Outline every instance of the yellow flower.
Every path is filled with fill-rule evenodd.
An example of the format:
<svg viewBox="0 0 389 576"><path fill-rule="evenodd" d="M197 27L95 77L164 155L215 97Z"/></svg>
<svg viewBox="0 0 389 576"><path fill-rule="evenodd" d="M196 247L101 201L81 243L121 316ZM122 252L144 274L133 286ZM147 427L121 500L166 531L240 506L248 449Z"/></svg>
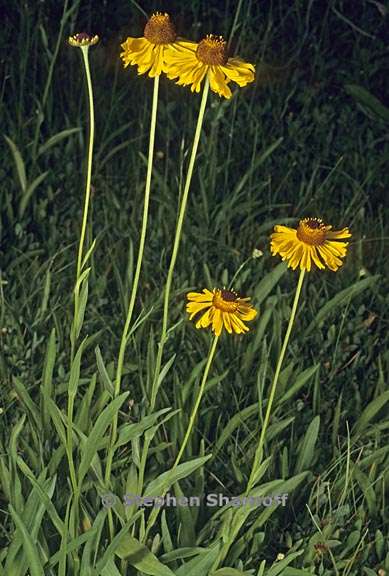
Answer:
<svg viewBox="0 0 389 576"><path fill-rule="evenodd" d="M339 241L352 236L347 227L337 231L332 231L332 226L324 224L322 220L317 218L305 218L299 222L297 229L287 227L278 225L274 227L274 232L271 236L271 252L273 255L280 254L283 260L288 260L288 266L295 269L300 265L300 269L311 270L312 261L319 269L325 269L326 267L335 272L342 264L341 258L344 258L347 252L348 242Z"/></svg>
<svg viewBox="0 0 389 576"><path fill-rule="evenodd" d="M169 47L166 53L167 68L166 72L169 79L178 78L177 85L191 85L191 91L199 92L202 80L207 76L209 80L211 90L228 99L232 96L228 83L232 81L243 87L254 80L255 68L253 64L247 63L238 58L228 58L227 44L221 36L208 35L199 43L184 41L180 41Z"/></svg>
<svg viewBox="0 0 389 576"><path fill-rule="evenodd" d="M240 298L235 291L215 289L212 292L204 288L203 293L191 292L187 294L188 303L186 309L190 316L190 321L199 311L207 310L196 322L196 328L206 328L212 324L212 329L216 336L220 335L224 326L228 333L236 332L238 334L250 331L243 321L248 321L252 320L256 317L257 312L249 302L250 298Z"/></svg>
<svg viewBox="0 0 389 576"><path fill-rule="evenodd" d="M133 38L129 37L120 47L124 50L120 55L126 68L129 64L138 66L138 74L143 74L149 71L149 77L159 76L165 69L165 55L168 47L174 45L177 36L175 28L167 13L163 14L158 12L153 14L146 24L144 31L144 37L140 38Z"/></svg>
<svg viewBox="0 0 389 576"><path fill-rule="evenodd" d="M81 48L87 46L96 45L100 38L96 35L91 35L85 32L81 32L73 35L68 38L69 44L74 47L79 47Z"/></svg>

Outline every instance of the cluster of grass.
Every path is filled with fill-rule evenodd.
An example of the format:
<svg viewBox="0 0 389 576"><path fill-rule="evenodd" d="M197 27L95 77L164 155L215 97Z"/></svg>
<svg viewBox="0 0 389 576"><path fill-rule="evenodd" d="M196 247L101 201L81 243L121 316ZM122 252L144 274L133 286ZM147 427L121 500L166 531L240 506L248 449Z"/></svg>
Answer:
<svg viewBox="0 0 389 576"><path fill-rule="evenodd" d="M380 576L389 573L388 512L388 353L386 349L388 269L387 176L389 110L383 105L389 93L388 54L384 33L387 10L382 2L313 2L237 1L148 2L98 3L78 1L30 3L17 0L6 8L0 42L4 70L0 85L2 116L0 208L0 420L0 575L80 575L291 576L307 575ZM160 390L155 411L150 415L148 405L160 333L163 289L200 98L162 78L147 243L134 319L138 319L128 341L120 401L112 396L119 345L133 279L142 216L152 81L121 65L118 48L127 35L140 36L144 22L142 11L166 10L173 15L181 35L197 39L212 31L231 39L231 49L257 65L256 83L238 91L229 102L210 95L174 279ZM265 460L257 494L289 493L287 507L250 509L222 565L211 573L221 546L233 532L231 510L224 508L173 508L164 510L149 531L150 510L101 505L108 490L120 497L127 493L158 494L167 486L177 495L216 493L233 496L245 492L296 283L296 275L269 255L269 235L275 223L290 223L309 215L321 216L336 227L349 226L353 233L348 256L340 272L312 272L305 285L290 346L282 370L266 441ZM233 287L251 296L260 314L246 337L221 338L193 433L175 477L167 478L184 436L205 363L210 337L187 322L184 297L188 291L227 285L243 261L248 260ZM90 261L89 294L81 337L88 336L79 363L71 361L70 345L76 253L82 215L88 118L80 54L66 44L68 34L85 29L100 35L101 43L89 51L96 102L96 137L92 183L92 214L88 224L87 243L98 239ZM68 535L72 491L66 449L68 385L76 388L73 441L77 475L81 486L78 534ZM114 413L119 413L119 439L109 487L103 482L110 425ZM255 248L264 255L250 259Z"/></svg>

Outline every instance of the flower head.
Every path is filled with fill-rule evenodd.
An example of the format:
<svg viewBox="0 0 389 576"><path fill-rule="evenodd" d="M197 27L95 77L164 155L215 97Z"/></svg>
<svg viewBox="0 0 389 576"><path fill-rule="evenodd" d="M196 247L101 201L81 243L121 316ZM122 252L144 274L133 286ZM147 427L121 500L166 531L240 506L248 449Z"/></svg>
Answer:
<svg viewBox="0 0 389 576"><path fill-rule="evenodd" d="M96 35L91 35L85 32L81 32L73 35L68 38L68 41L71 46L83 48L81 47L88 47L95 44L99 41L99 37Z"/></svg>
<svg viewBox="0 0 389 576"><path fill-rule="evenodd" d="M346 257L348 242L339 241L352 236L347 227L337 231L332 231L332 226L324 224L322 220L317 218L305 218L299 222L297 229L287 227L278 225L274 227L274 232L271 236L271 252L273 255L280 254L283 260L288 260L288 267L311 270L312 262L320 269L328 268L335 272L342 264L341 258Z"/></svg>
<svg viewBox="0 0 389 576"><path fill-rule="evenodd" d="M233 95L228 85L232 81L243 87L254 80L255 68L253 64L247 63L238 58L228 58L227 42L220 36L208 35L199 43L184 41L178 41L167 50L166 56L167 68L166 72L169 79L178 78L177 85L191 85L191 91L199 92L203 79L207 76L209 80L211 90L228 99Z"/></svg>
<svg viewBox="0 0 389 576"><path fill-rule="evenodd" d="M165 69L165 54L168 47L174 45L177 36L175 28L168 14L157 12L151 16L144 29L144 37L140 38L134 38L128 37L125 42L121 45L123 51L120 55L126 68L129 64L138 66L138 74L142 74L149 72L149 77L154 77L160 75Z"/></svg>
<svg viewBox="0 0 389 576"><path fill-rule="evenodd" d="M204 288L203 293L191 292L187 294L188 303L186 309L190 316L190 321L199 311L206 310L204 314L196 321L196 328L206 328L212 324L212 329L216 336L220 335L224 326L228 333L236 332L238 334L250 331L243 321L248 321L252 320L256 317L257 312L249 302L250 298L241 298L235 291L215 289L211 292Z"/></svg>

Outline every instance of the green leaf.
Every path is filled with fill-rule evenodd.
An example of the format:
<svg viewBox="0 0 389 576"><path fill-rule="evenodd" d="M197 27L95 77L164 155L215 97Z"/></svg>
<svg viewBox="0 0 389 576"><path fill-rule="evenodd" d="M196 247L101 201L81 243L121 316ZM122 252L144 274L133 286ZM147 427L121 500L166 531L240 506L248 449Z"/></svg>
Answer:
<svg viewBox="0 0 389 576"><path fill-rule="evenodd" d="M366 501L368 510L369 517L374 517L376 513L377 506L376 497L372 483L368 476L362 472L358 466L354 465L352 468L352 474L358 483L362 491Z"/></svg>
<svg viewBox="0 0 389 576"><path fill-rule="evenodd" d="M114 559L109 559L107 563L104 567L99 573L99 576L121 576L121 575L113 560Z"/></svg>
<svg viewBox="0 0 389 576"><path fill-rule="evenodd" d="M18 466L29 480L37 492L53 524L61 536L65 528L64 524L57 512L51 500L56 482L56 475L52 479L52 485L47 489L38 482L31 471L22 459L19 456L17 462Z"/></svg>
<svg viewBox="0 0 389 576"><path fill-rule="evenodd" d="M87 440L82 442L81 449L81 458L78 470L78 484L81 486L82 481L87 472L94 457L98 449L101 440L106 430L119 410L124 401L128 397L129 391L123 393L113 400L103 411L99 416L96 421Z"/></svg>
<svg viewBox="0 0 389 576"><path fill-rule="evenodd" d="M16 391L18 397L22 403L23 403L35 424L38 430L41 428L41 422L40 413L38 409L27 390L21 381L15 376L13 378L14 387Z"/></svg>
<svg viewBox="0 0 389 576"><path fill-rule="evenodd" d="M52 147L66 138L73 134L81 132L81 128L70 128L59 132L53 136L49 138L46 142L39 147L37 157L43 154Z"/></svg>
<svg viewBox="0 0 389 576"><path fill-rule="evenodd" d="M4 137L11 150L14 160L20 185L23 195L25 194L27 187L27 181L26 174L25 165L20 152L15 143L8 137L4 135Z"/></svg>
<svg viewBox="0 0 389 576"><path fill-rule="evenodd" d="M316 365L309 368L300 373L293 384L287 386L287 390L277 402L277 406L282 404L294 396L311 378L316 372L320 366L320 364L316 364Z"/></svg>
<svg viewBox="0 0 389 576"><path fill-rule="evenodd" d="M11 504L9 504L9 508L14 522L17 529L18 529L22 536L24 550L27 558L29 571L31 576L44 576L43 566L40 559L37 548L32 540L30 534L22 520L15 510Z"/></svg>
<svg viewBox="0 0 389 576"><path fill-rule="evenodd" d="M361 434L367 427L373 419L377 414L389 400L389 391L386 391L369 403L367 407L365 408L355 424L352 430L352 434L355 436Z"/></svg>
<svg viewBox="0 0 389 576"><path fill-rule="evenodd" d="M374 96L367 90L361 86L353 84L346 84L345 87L346 92L352 96L358 103L365 107L376 116L384 120L384 121L389 122L389 108L385 106Z"/></svg>
<svg viewBox="0 0 389 576"><path fill-rule="evenodd" d="M287 269L287 265L285 262L281 262L267 274L264 277L257 286L255 290L255 302L257 306L262 303L277 284Z"/></svg>
<svg viewBox="0 0 389 576"><path fill-rule="evenodd" d="M171 487L171 485L193 473L197 469L205 464L210 459L212 455L209 455L204 457L199 458L180 464L176 467L160 475L147 485L144 495L146 497L153 497L160 496Z"/></svg>
<svg viewBox="0 0 389 576"><path fill-rule="evenodd" d="M285 569L282 575L283 576L312 576L312 572L308 572L304 570L289 567Z"/></svg>
<svg viewBox="0 0 389 576"><path fill-rule="evenodd" d="M87 336L81 343L77 351L71 366L68 387L68 393L69 397L75 397L76 395L80 378L80 368L81 360L84 349L88 339Z"/></svg>
<svg viewBox="0 0 389 576"><path fill-rule="evenodd" d="M219 545L213 545L207 552L200 555L186 563L180 566L180 567L176 572L176 576L197 576L209 574L209 570L210 571L219 553Z"/></svg>
<svg viewBox="0 0 389 576"><path fill-rule="evenodd" d="M19 204L18 210L19 218L22 218L25 211L28 205L29 201L33 194L35 190L43 181L49 173L49 171L46 171L35 178L33 182L29 185L26 191L24 192Z"/></svg>
<svg viewBox="0 0 389 576"><path fill-rule="evenodd" d="M316 416L312 421L306 431L303 442L299 450L298 458L295 469L296 474L303 471L308 469L313 460L315 453L316 442L317 442L320 425L320 416Z"/></svg>
<svg viewBox="0 0 389 576"><path fill-rule="evenodd" d="M327 316L343 303L348 302L353 298L372 286L376 284L381 275L376 275L361 280L355 283L351 286L339 292L329 301L322 307L314 320L310 324L305 332L305 338L307 338L324 320Z"/></svg>
<svg viewBox="0 0 389 576"><path fill-rule="evenodd" d="M109 376L103 360L99 346L96 345L95 352L97 363L98 370L104 387L110 395L112 398L114 394L114 386Z"/></svg>
<svg viewBox="0 0 389 576"><path fill-rule="evenodd" d="M52 399L48 397L47 402L47 408L51 419L53 423L58 436L61 441L63 446L66 448L67 444L66 433L63 421L62 420L62 414L58 407Z"/></svg>
<svg viewBox="0 0 389 576"><path fill-rule="evenodd" d="M161 415L171 411L171 407L160 410L150 415L145 417L138 423L127 424L121 427L119 432L118 439L116 444L116 448L128 443L129 441L139 437L148 429L154 425L157 420ZM177 410L175 413L179 411Z"/></svg>
<svg viewBox="0 0 389 576"><path fill-rule="evenodd" d="M223 428L217 440L213 449L213 458L215 458L217 454L223 446L228 439L239 426L246 420L258 412L258 404L254 403L235 414Z"/></svg>
<svg viewBox="0 0 389 576"><path fill-rule="evenodd" d="M297 558L304 553L304 550L301 550L288 554L288 556L271 567L269 571L266 574L266 576L276 576L280 575L284 576L285 573L284 570L288 565L289 564Z"/></svg>
<svg viewBox="0 0 389 576"><path fill-rule="evenodd" d="M223 567L211 573L211 576L251 576L252 572L243 571L234 568L228 567Z"/></svg>
<svg viewBox="0 0 389 576"><path fill-rule="evenodd" d="M86 307L88 296L89 287L88 278L91 269L90 267L85 270L85 279L83 279L82 283L80 282L81 287L77 317L74 318L75 340L77 340L80 334L83 324Z"/></svg>
<svg viewBox="0 0 389 576"><path fill-rule="evenodd" d="M175 576L173 572L166 566L159 561L154 554L151 553L149 549L127 533L116 550L116 554L121 558L127 561L138 570L150 576Z"/></svg>
<svg viewBox="0 0 389 576"><path fill-rule="evenodd" d="M86 253L82 261L81 268L82 271L90 258L94 250L96 243L96 238L95 238Z"/></svg>

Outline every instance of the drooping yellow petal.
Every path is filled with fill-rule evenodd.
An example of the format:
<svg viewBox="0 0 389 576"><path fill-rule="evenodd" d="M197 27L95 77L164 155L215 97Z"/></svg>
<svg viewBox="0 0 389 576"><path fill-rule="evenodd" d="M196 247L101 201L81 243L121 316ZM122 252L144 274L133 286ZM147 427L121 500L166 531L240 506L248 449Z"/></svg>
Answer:
<svg viewBox="0 0 389 576"><path fill-rule="evenodd" d="M221 96L223 96L227 99L231 99L232 93L230 89L227 85L226 77L221 69L223 67L215 66L209 66L208 76L211 90L212 90Z"/></svg>
<svg viewBox="0 0 389 576"><path fill-rule="evenodd" d="M143 38L129 38L120 46L123 48L123 52L120 55L124 63L125 68L132 63L141 67L145 65L152 66L152 58L153 46L147 39Z"/></svg>
<svg viewBox="0 0 389 576"><path fill-rule="evenodd" d="M220 336L222 329L223 325L222 318L222 311L219 309L214 309L213 320L212 319L213 329L216 336Z"/></svg>
<svg viewBox="0 0 389 576"><path fill-rule="evenodd" d="M350 230L346 227L341 230L337 231L331 231L327 232L327 238L330 239L340 239L349 238L353 235L348 231Z"/></svg>
<svg viewBox="0 0 389 576"><path fill-rule="evenodd" d="M226 312L224 312L222 313L223 321L224 325L228 333L230 334L232 333L232 329L231 324L230 314Z"/></svg>
<svg viewBox="0 0 389 576"><path fill-rule="evenodd" d="M249 63L245 62L238 58L229 58L227 64L221 67L221 69L227 77L229 79L233 81L242 87L254 81L255 77L255 69L254 65Z"/></svg>
<svg viewBox="0 0 389 576"><path fill-rule="evenodd" d="M213 314L212 313L212 309L210 309L205 312L197 322L196 324L196 328L205 328L210 325L211 321L212 323L212 318Z"/></svg>
<svg viewBox="0 0 389 576"><path fill-rule="evenodd" d="M153 54L154 61L148 75L151 77L155 77L160 75L164 69L164 52L166 49L164 45L159 45L154 47Z"/></svg>

